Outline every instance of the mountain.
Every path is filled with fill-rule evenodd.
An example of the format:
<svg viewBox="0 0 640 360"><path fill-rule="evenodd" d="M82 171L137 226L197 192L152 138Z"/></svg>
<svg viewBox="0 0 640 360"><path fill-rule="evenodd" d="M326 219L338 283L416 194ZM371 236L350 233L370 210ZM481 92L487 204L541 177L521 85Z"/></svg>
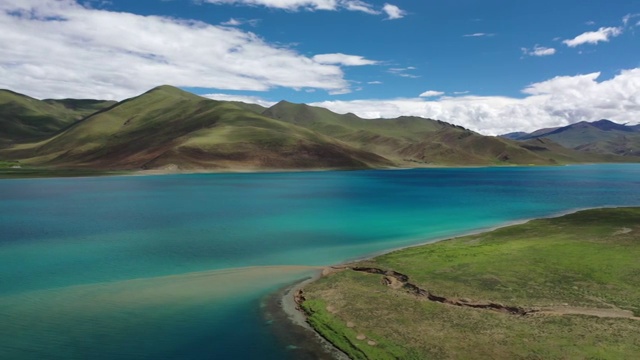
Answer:
<svg viewBox="0 0 640 360"><path fill-rule="evenodd" d="M353 114L340 115L326 109L302 104L294 104L283 101L263 112L264 115L280 120L299 125L338 139L360 149L377 153L402 166L451 165L523 164L556 164L555 160L532 151L515 142L496 137L484 136L459 126L436 120L405 116L393 119L362 119Z"/></svg>
<svg viewBox="0 0 640 360"><path fill-rule="evenodd" d="M530 133L514 133L503 135L503 137L516 140L527 140L545 138L550 139L565 147L581 151L600 154L610 154L626 156L640 156L640 125L630 126L616 123L609 120L605 119L593 122L580 122L563 127L543 129Z"/></svg>
<svg viewBox="0 0 640 360"><path fill-rule="evenodd" d="M512 140L517 140L529 134L525 132L511 132L513 133L509 133L501 135L500 136L500 137Z"/></svg>
<svg viewBox="0 0 640 360"><path fill-rule="evenodd" d="M95 112L116 104L114 101L66 99L62 100L39 100L7 90L0 90L0 146L16 143L43 139Z"/></svg>
<svg viewBox="0 0 640 360"><path fill-rule="evenodd" d="M1 93L7 107L0 107L0 118L7 131L2 132L6 142L0 150L0 159L14 167L18 160L20 165L61 168L108 170L163 169L169 171L179 170L346 169L463 165L556 164L582 162L640 161L640 158L596 154L566 148L548 139L520 141L482 135L461 127L436 120L405 116L393 119L363 119L353 114L338 114L323 108L283 101L269 108L237 102L211 100L170 86L160 86L138 96L117 103L94 100L38 100L7 91ZM608 124L598 124L602 127L612 127Z"/></svg>
<svg viewBox="0 0 640 360"><path fill-rule="evenodd" d="M137 97L123 101L103 111L96 112L48 139L28 144L20 144L0 152L0 158L25 160L29 163L49 166L112 169L167 168L192 169L213 169L236 168L260 169L319 168L360 168L392 166L391 162L378 155L356 149L336 140L301 127L271 119L243 109L233 103L210 100L169 86L161 86Z"/></svg>

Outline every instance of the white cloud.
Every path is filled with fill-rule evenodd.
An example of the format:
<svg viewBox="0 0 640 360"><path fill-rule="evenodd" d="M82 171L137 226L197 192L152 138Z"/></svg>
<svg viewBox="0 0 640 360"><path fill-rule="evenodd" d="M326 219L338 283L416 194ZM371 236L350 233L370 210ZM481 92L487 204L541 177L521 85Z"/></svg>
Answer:
<svg viewBox="0 0 640 360"><path fill-rule="evenodd" d="M637 13L633 14L628 14L624 16L622 20L624 26L627 26L630 20L637 17L640 17L640 13ZM640 24L640 22L639 21L636 25Z"/></svg>
<svg viewBox="0 0 640 360"><path fill-rule="evenodd" d="M323 89L329 91L349 89L349 84L339 66L319 63L292 50L271 44L252 33L229 27L213 26L201 22L154 16L143 16L127 13L87 8L71 0L1 0L0 8L0 86L37 97L83 97L120 99L138 94L160 84L169 84L173 86L262 91L277 87Z"/></svg>
<svg viewBox="0 0 640 360"><path fill-rule="evenodd" d="M383 11L391 18L399 18L404 16L404 12L393 5L388 5L396 9L387 10L387 4L383 7L382 11L376 10L373 5L361 0L204 0L204 2L219 5L227 4L232 5L259 6L290 11L316 11L320 10L329 11L345 10L361 12L373 15L379 15ZM392 13L395 16L400 17L392 17Z"/></svg>
<svg viewBox="0 0 640 360"><path fill-rule="evenodd" d="M388 69L388 72L395 75L402 77L409 78L419 78L420 76L409 73L408 72L416 69L415 67L409 66L410 67L402 68L392 68Z"/></svg>
<svg viewBox="0 0 640 360"><path fill-rule="evenodd" d="M640 122L640 67L623 71L611 79L598 82L599 73L571 76L564 76L529 85L523 91L527 96L523 98L470 96L443 97L435 101L417 98L317 102L312 105L325 107L340 113L352 112L364 118L389 118L405 115L419 116L441 120L460 125L485 134L494 135L517 131L533 131L541 128L561 126L581 121L591 121L605 118L623 123L627 122L632 124Z"/></svg>
<svg viewBox="0 0 640 360"><path fill-rule="evenodd" d="M383 82L379 81L370 81L366 84L376 85L383 84Z"/></svg>
<svg viewBox="0 0 640 360"><path fill-rule="evenodd" d="M341 95L351 93L351 90L347 88L343 89L341 89L333 90L329 91L329 95Z"/></svg>
<svg viewBox="0 0 640 360"><path fill-rule="evenodd" d="M200 96L215 100L226 101L239 101L241 102L260 105L264 107L270 107L276 104L276 102L266 100L262 98L257 96L238 95L215 93L211 94L205 94Z"/></svg>
<svg viewBox="0 0 640 360"><path fill-rule="evenodd" d="M362 1L358 0L352 0L350 1L344 1L342 5L346 10L353 11L358 11L366 13L373 15L377 15L381 12L376 10L371 5Z"/></svg>
<svg viewBox="0 0 640 360"><path fill-rule="evenodd" d="M247 24L254 27L258 25L259 21L258 19L242 19L230 18L229 20L221 23L220 25L227 26L240 26L246 24Z"/></svg>
<svg viewBox="0 0 640 360"><path fill-rule="evenodd" d="M364 57L360 56L352 55L348 55L340 53L335 53L331 54L323 54L315 55L312 59L316 62L322 64L330 64L348 66L355 66L374 65L378 63L377 61L365 59Z"/></svg>
<svg viewBox="0 0 640 360"><path fill-rule="evenodd" d="M220 25L229 26L238 26L243 24L243 22L234 18L230 18L228 21L220 23L222 24Z"/></svg>
<svg viewBox="0 0 640 360"><path fill-rule="evenodd" d="M388 17L386 18L390 20L404 18L402 17L406 16L406 12L398 7L398 6L387 3L385 3L384 7L383 5L383 10L386 14Z"/></svg>
<svg viewBox="0 0 640 360"><path fill-rule="evenodd" d="M445 94L444 93L444 92L432 90L428 90L420 94L419 97L437 97Z"/></svg>
<svg viewBox="0 0 640 360"><path fill-rule="evenodd" d="M464 37L490 37L495 35L496 34L488 33L484 33L480 32L478 33L466 34L462 36Z"/></svg>
<svg viewBox="0 0 640 360"><path fill-rule="evenodd" d="M580 45L587 44L596 44L599 42L608 42L612 38L620 35L623 33L623 29L620 27L600 27L597 31L587 32L579 35L572 39L568 39L563 41L564 44L570 47L576 47Z"/></svg>
<svg viewBox="0 0 640 360"><path fill-rule="evenodd" d="M524 48L521 49L525 55L542 57L543 56L548 56L553 55L557 52L555 48L550 48L544 47L537 45L535 45L532 49Z"/></svg>
<svg viewBox="0 0 640 360"><path fill-rule="evenodd" d="M293 11L297 11L302 9L307 10L336 10L338 6L338 0L204 0L204 2L214 4L227 4L238 5L261 6Z"/></svg>

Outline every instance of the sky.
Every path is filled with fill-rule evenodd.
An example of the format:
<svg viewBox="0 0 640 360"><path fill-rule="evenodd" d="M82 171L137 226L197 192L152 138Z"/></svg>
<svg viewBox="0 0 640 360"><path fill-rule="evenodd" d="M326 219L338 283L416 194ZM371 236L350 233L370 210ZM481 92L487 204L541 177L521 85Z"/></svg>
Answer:
<svg viewBox="0 0 640 360"><path fill-rule="evenodd" d="M489 135L567 125L576 122L606 119L633 124L640 122L640 0L549 0L527 1L503 0L202 0L0 0L0 87L38 98L90 98L123 100L165 83L214 99L246 101L268 106L282 100L325 107L340 113L351 112L366 118L389 118L405 115L421 116L450 122Z"/></svg>

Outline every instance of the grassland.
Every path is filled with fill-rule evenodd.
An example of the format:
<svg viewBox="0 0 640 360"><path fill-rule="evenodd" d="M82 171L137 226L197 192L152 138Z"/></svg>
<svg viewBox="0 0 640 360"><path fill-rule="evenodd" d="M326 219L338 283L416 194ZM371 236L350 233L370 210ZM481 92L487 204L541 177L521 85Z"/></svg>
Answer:
<svg viewBox="0 0 640 360"><path fill-rule="evenodd" d="M486 233L458 238L394 252L355 264L320 279L305 288L303 308L308 314L308 322L324 336L355 359L616 359L636 358L640 349L640 207L588 210L556 218L536 220ZM497 311L445 304L418 296L408 284L440 297L471 304L489 302L528 309L533 312L524 316ZM354 271L355 266L397 271L409 277L406 283L390 282L388 276Z"/></svg>
<svg viewBox="0 0 640 360"><path fill-rule="evenodd" d="M0 179L12 179L35 178L48 178L71 177L84 177L103 176L126 175L130 175L133 173L129 171L113 171L105 170L83 169L70 169L48 168L28 167L24 168L2 167L2 162L0 162Z"/></svg>
<svg viewBox="0 0 640 360"><path fill-rule="evenodd" d="M95 112L103 110L116 103L112 101L67 99L59 100L40 100L10 91L0 89L0 147L17 142L25 142L43 139Z"/></svg>

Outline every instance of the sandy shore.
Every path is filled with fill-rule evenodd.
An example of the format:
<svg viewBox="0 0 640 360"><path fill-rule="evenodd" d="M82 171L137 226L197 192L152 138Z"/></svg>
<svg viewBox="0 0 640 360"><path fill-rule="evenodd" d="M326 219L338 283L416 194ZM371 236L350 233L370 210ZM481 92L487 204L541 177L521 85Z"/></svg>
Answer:
<svg viewBox="0 0 640 360"><path fill-rule="evenodd" d="M308 351L303 358L307 359L326 359L349 360L348 356L324 338L309 325L306 320L306 316L299 308L295 300L295 294L300 290L310 283L320 278L323 274L323 270L319 270L312 277L281 290L279 296L274 298L278 300L278 304L288 323L294 327L286 330L291 331L296 331L317 346L301 343L296 346L306 346Z"/></svg>

